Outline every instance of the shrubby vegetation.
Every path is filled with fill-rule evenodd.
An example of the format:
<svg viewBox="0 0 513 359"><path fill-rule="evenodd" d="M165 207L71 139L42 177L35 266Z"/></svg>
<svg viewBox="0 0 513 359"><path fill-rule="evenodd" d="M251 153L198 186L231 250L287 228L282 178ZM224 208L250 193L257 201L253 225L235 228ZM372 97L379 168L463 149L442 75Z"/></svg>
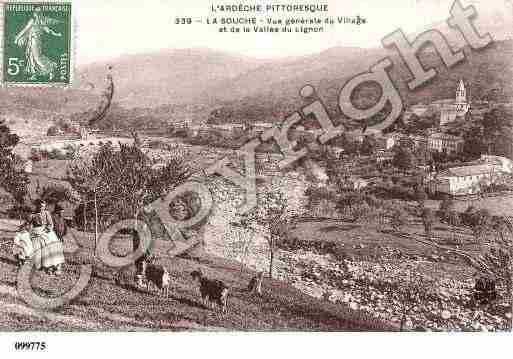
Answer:
<svg viewBox="0 0 513 359"><path fill-rule="evenodd" d="M16 134L12 134L9 128L0 121L0 185L5 191L11 195L18 204L22 204L28 192L28 187L29 179L27 174L23 170L16 165L17 161L12 149L19 143L19 138Z"/></svg>
<svg viewBox="0 0 513 359"><path fill-rule="evenodd" d="M105 144L95 153L89 162L76 162L70 166L68 180L79 198L80 204L75 212L75 222L87 228L87 223L94 223L96 235L102 229L118 221L141 216L143 207L148 204L165 195L171 190L185 181L190 174L189 169L182 158L177 157L170 160L165 167L158 169L153 169L149 158L136 146L121 144L120 150L115 150L111 145Z"/></svg>

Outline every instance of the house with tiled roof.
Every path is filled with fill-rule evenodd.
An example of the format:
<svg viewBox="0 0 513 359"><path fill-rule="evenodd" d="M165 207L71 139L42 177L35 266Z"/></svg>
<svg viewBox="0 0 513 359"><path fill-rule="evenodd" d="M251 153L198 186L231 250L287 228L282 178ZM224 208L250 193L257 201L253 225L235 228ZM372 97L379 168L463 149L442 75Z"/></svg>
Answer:
<svg viewBox="0 0 513 359"><path fill-rule="evenodd" d="M444 133L432 133L427 138L427 149L433 152L456 153L461 152L463 148L464 143L464 139L460 137Z"/></svg>
<svg viewBox="0 0 513 359"><path fill-rule="evenodd" d="M453 167L437 173L430 185L430 190L433 192L446 193L454 196L461 195L465 195L479 193L483 188L492 184L500 180L503 176L512 174L512 161L504 157L494 156L482 156L480 160L464 166Z"/></svg>

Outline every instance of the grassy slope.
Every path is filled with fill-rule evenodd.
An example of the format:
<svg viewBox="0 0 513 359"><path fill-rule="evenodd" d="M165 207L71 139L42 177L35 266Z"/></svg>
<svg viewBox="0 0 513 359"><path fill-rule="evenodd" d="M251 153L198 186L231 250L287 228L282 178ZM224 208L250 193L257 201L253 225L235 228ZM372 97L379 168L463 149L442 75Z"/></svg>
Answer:
<svg viewBox="0 0 513 359"><path fill-rule="evenodd" d="M303 294L286 283L278 281L264 281L264 295L259 298L250 295L244 291L253 273L240 271L240 265L220 258L204 257L200 262L178 258L160 261L170 270L173 280L171 296L168 300L132 287L133 268L123 270L121 284L115 284L115 271L98 265L86 291L71 304L53 313L34 314L15 297L15 267L10 255L9 245L14 233L0 223L0 300L6 309L0 316L0 329L11 330L47 329L116 330L178 330L185 329L208 330L224 329L231 330L369 330L392 329L376 323L367 317L344 306L317 300ZM412 222L402 230L409 235L400 236L395 233L384 233L369 225L350 224L337 221L305 221L298 229L298 237L305 239L310 238L326 241L342 241L349 254L356 258L371 258L378 245L399 249L407 255L427 257L434 255L443 255L447 258L441 264L451 276L471 269L461 259L413 239L425 240L421 224ZM230 285L232 292L229 301L230 309L227 315L221 316L204 307L199 298L197 285L190 280L189 272L199 267L209 277L221 279ZM65 276L59 280L39 274L33 282L51 293L56 293L73 284L73 278L77 276L79 264L90 262L92 250L91 243L84 234L78 234L77 240L84 249L70 256ZM63 161L49 161L48 166L37 163L32 181L39 179L42 185L58 182L64 176ZM482 249L466 231L457 234L463 241L462 249L473 255L479 255ZM452 246L449 230L445 225L437 225L434 234L439 244ZM123 253L128 250L127 241L117 240L113 246ZM364 248L354 247L363 244Z"/></svg>
<svg viewBox="0 0 513 359"><path fill-rule="evenodd" d="M116 272L99 264L95 266L94 275L85 291L69 305L52 312L34 312L17 298L15 287L16 281L16 268L9 251L17 224L0 220L0 302L5 309L0 315L0 330L180 330L185 329L208 330L323 330L328 331L351 330L394 330L394 328L372 320L365 314L353 311L347 307L317 300L302 293L286 283L273 280L264 280L262 297L256 297L244 291L254 273L246 271L241 273L239 264L215 257L202 257L200 261L177 258L160 260L169 269L172 276L171 296L164 298L133 287L133 268L127 268L122 271L120 284L115 282ZM77 233L76 240L82 248L77 252L69 255L64 276L58 279L37 273L33 281L34 286L53 295L61 293L72 286L78 276L80 264L91 263L92 253L92 241L84 233ZM232 288L229 300L229 309L226 315L218 315L202 305L196 284L192 282L189 273L198 267L209 277L223 280ZM50 161L36 164L31 179L31 193L34 197L35 182L39 181L41 187L49 184L64 183L61 179L65 176L64 161ZM127 241L120 238L113 242L113 248L120 253L128 253ZM66 240L69 248L70 238Z"/></svg>
<svg viewBox="0 0 513 359"><path fill-rule="evenodd" d="M222 259L205 257L200 261L175 258L160 261L169 269L172 276L172 287L169 299L133 287L133 268L126 268L121 272L120 283L115 282L115 271L99 265L95 267L91 281L85 291L70 304L50 313L34 314L15 297L15 281L16 269L10 255L8 243L14 233L3 230L0 234L0 300L6 309L0 316L0 329L5 330L145 330L177 330L186 329L209 330L323 330L327 331L350 330L390 330L394 329L370 320L364 315L339 305L323 302L307 296L283 282L266 280L263 286L263 295L259 298L244 291L253 273L240 271L240 266ZM199 297L197 287L188 274L198 267L210 277L223 280L231 287L228 314L221 315L203 306ZM85 247L69 256L64 275L60 280L40 273L35 274L33 284L38 288L52 295L62 292L72 285L78 274L79 264L90 262L91 254L90 241L80 233L77 241ZM115 241L117 249L126 250L126 241Z"/></svg>
<svg viewBox="0 0 513 359"><path fill-rule="evenodd" d="M424 246L415 241L415 239L426 240L423 226L419 218L410 217L407 225L402 226L399 234L386 228L382 229L377 225L370 223L354 223L344 222L340 220L307 220L297 227L294 232L299 238L311 238L312 240L328 242L342 242L347 246L360 244L367 245L378 244L382 246L392 246L412 255L418 254L424 250ZM438 222L434 225L432 236L435 242L439 242L439 244L446 244L452 237L451 228L445 224ZM475 251L480 251L474 247L475 242L471 235L470 230L459 227L457 230L457 236L466 245L468 250Z"/></svg>

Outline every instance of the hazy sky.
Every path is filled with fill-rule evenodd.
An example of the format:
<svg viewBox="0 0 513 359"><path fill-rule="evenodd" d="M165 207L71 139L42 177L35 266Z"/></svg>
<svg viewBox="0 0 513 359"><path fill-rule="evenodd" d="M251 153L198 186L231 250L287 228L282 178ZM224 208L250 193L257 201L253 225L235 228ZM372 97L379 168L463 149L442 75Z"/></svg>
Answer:
<svg viewBox="0 0 513 359"><path fill-rule="evenodd" d="M452 0L313 0L247 0L243 1L225 0L146 0L142 1L124 0L80 0L74 2L75 16L77 20L77 51L79 64L112 58L123 54L147 52L168 48L208 47L261 58L307 54L317 52L336 45L366 47L379 46L379 39L398 28L410 33L423 28L429 24L449 18L449 10ZM328 3L330 16L351 16L360 15L368 19L368 24L357 27L353 25L339 25L322 34L222 34L215 31L215 27L202 24L184 25L174 25L174 19L178 16L187 16L204 19L210 15L211 4L238 4L241 3L311 4ZM463 5L474 4L479 12L488 14L507 13L513 18L511 0L480 0L468 1L462 0ZM301 16L301 14L282 13L281 17ZM223 16L233 16L228 13Z"/></svg>

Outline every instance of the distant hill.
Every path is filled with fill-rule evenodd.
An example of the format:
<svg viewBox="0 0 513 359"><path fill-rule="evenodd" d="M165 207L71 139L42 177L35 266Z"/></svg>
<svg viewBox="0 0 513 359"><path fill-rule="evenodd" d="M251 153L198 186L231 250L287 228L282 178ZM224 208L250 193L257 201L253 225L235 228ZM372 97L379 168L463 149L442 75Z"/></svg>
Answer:
<svg viewBox="0 0 513 359"><path fill-rule="evenodd" d="M23 87L7 87L5 88L0 88L0 114L5 115L11 115L32 118L34 116L42 118L55 114L65 114L85 110L92 107L96 107L100 98L97 93L86 91L73 89L51 88Z"/></svg>
<svg viewBox="0 0 513 359"><path fill-rule="evenodd" d="M483 50L475 51L465 48L466 60L452 69L447 69L433 49L427 48L418 55L425 67L435 67L439 73L433 81L414 91L410 91L406 85L411 75L396 52L385 50L366 50L334 48L319 54L275 66L267 65L240 76L213 92L221 104L210 116L210 122L243 122L264 121L273 122L281 120L283 116L296 110L303 104L298 92L301 87L307 84L312 84L333 115L341 116L338 106L338 95L343 86L351 77L368 70L370 66L385 56L389 56L395 64L390 73L401 94L406 105L429 102L446 98L453 98L458 81L462 78L470 87L471 96L474 100L481 99L509 102L513 93L513 62L513 40L497 41ZM372 105L381 92L377 86L363 86L355 97L355 102L359 107ZM254 84L246 87L242 84Z"/></svg>
<svg viewBox="0 0 513 359"><path fill-rule="evenodd" d="M101 95L107 86L106 77L108 73L112 74L115 85L114 105L111 110L113 117L128 116L150 116L154 112L156 116L166 121L171 116L179 118L197 113L207 115L202 105L196 100L208 87L241 74L261 64L263 61L207 49L188 49L186 50L168 50L156 53L123 56L108 62L89 64L78 68L75 74L75 81L72 89L51 88L15 87L0 88L0 116L11 116L29 119L35 118L51 123L52 119L58 117L68 117L72 114L94 112L102 99Z"/></svg>
<svg viewBox="0 0 513 359"><path fill-rule="evenodd" d="M218 101L230 101L256 95L272 96L278 98L289 96L297 96L299 89L307 83L316 84L323 79L330 79L343 73L354 74L377 60L384 51L380 49L368 49L341 47L335 47L317 54L294 58L277 60L269 62L229 80L224 81L215 86L210 87L203 97L213 97Z"/></svg>
<svg viewBox="0 0 513 359"><path fill-rule="evenodd" d="M208 49L165 50L157 53L126 55L110 61L85 65L77 68L74 89L38 88L0 88L0 115L17 115L27 118L47 119L53 115L68 117L72 114L87 113L97 108L106 85L105 78L109 71L113 76L116 90L112 107L106 120L115 119L116 126L122 126L124 121L131 127L147 123L146 118L151 124L166 123L187 119L196 122L277 122L303 104L298 91L306 84L312 84L333 115L340 116L337 101L339 92L348 79L364 71L384 57L389 55L395 64L391 74L407 105L453 97L457 81L462 77L470 86L472 98L510 101L513 91L512 74L512 40L507 40L513 29L503 21L486 18L482 20L484 31L491 31L495 39L501 39L485 50L477 51L466 50L467 57L464 63L450 70L445 69L437 55L429 47L420 54L422 63L427 67L435 66L440 72L435 80L413 92L408 90L406 83L410 75L396 52L381 48L365 49L350 47L335 47L317 54L299 57L268 60L259 60ZM370 105L379 94L378 87L362 87L355 98L359 106ZM457 32L448 29L444 22L432 25L449 36L450 43L459 43Z"/></svg>
<svg viewBox="0 0 513 359"><path fill-rule="evenodd" d="M111 61L87 65L79 69L78 78L79 86L87 88L89 83L95 84L101 81L105 77L107 66L112 66L112 73L116 86L116 102L126 108L142 107L153 108L163 105L191 103L202 93L212 85L235 77L260 65L263 61L207 49L186 49L184 50L167 50L157 53L127 55Z"/></svg>

